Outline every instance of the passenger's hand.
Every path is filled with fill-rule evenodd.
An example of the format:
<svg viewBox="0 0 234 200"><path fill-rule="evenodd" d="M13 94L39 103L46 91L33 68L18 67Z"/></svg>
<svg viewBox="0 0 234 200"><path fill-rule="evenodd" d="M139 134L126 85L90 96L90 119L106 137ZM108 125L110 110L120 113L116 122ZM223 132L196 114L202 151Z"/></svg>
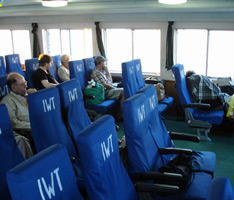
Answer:
<svg viewBox="0 0 234 200"><path fill-rule="evenodd" d="M27 90L27 93L30 94L37 91L35 88L31 88Z"/></svg>

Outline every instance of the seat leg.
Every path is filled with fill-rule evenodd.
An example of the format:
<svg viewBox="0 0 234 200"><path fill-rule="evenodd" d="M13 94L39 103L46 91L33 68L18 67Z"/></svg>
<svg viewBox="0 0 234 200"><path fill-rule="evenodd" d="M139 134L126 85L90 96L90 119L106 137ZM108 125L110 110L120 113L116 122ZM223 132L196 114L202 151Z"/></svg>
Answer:
<svg viewBox="0 0 234 200"><path fill-rule="evenodd" d="M200 139L200 140L205 141L209 141L210 143L211 140L208 135L210 131L210 129L198 128L197 129L197 134Z"/></svg>

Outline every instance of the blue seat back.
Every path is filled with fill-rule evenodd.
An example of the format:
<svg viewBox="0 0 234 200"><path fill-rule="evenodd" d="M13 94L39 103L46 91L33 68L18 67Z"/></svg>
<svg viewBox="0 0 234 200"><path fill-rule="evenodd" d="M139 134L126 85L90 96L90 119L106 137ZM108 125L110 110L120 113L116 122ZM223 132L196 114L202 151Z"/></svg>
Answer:
<svg viewBox="0 0 234 200"><path fill-rule="evenodd" d="M105 115L97 120L93 123L78 136L78 144L80 155L81 163L83 167L84 171L85 183L88 195L90 199L110 199L114 200L121 199L130 199L132 200L137 199L136 193L133 185L124 167L120 157L119 152L117 136L115 128L115 123L113 118L109 115Z"/></svg>
<svg viewBox="0 0 234 200"><path fill-rule="evenodd" d="M7 172L7 180L11 194L11 195L14 200L45 199L74 199L79 200L83 199L78 189L74 172L65 146L57 144L55 144L42 151L38 153L34 156L20 164L15 167Z"/></svg>
<svg viewBox="0 0 234 200"><path fill-rule="evenodd" d="M21 66L20 58L19 54L12 54L10 55L6 55L5 57L6 65L6 69L7 73L13 72L17 72L23 76L25 77L24 73Z"/></svg>
<svg viewBox="0 0 234 200"><path fill-rule="evenodd" d="M54 144L59 143L64 145L67 147L69 155L78 158L73 144L62 119L60 97L58 88L54 87L53 88L49 88L38 91L29 95L28 98L29 114L32 132L36 148L38 152Z"/></svg>
<svg viewBox="0 0 234 200"><path fill-rule="evenodd" d="M76 140L77 137L81 131L89 125L91 124L91 122L88 116L84 106L83 95L80 85L79 81L76 79L72 79L70 80L62 83L57 86L59 89L64 119L68 125L70 131L73 137L73 140Z"/></svg>
<svg viewBox="0 0 234 200"><path fill-rule="evenodd" d="M69 64L70 75L70 79L77 78L79 80L82 90L86 87L87 83L85 72L85 69L83 60L77 60L75 61L70 61Z"/></svg>
<svg viewBox="0 0 234 200"><path fill-rule="evenodd" d="M55 55L57 56L52 56L53 62L52 60L51 67L49 69L50 72L53 77L59 82L61 82L57 72L59 67L60 67L61 63L60 65L60 55Z"/></svg>
<svg viewBox="0 0 234 200"><path fill-rule="evenodd" d="M7 75L4 76L0 76L0 100L10 92L10 90L7 84L6 85Z"/></svg>
<svg viewBox="0 0 234 200"><path fill-rule="evenodd" d="M142 73L142 69L141 60L139 59L135 59L133 60L135 67L136 79L138 87L138 89L142 89L140 88L144 87L145 83Z"/></svg>
<svg viewBox="0 0 234 200"><path fill-rule="evenodd" d="M142 93L145 94L149 102L150 108L151 109L147 112L150 112L151 117L149 121L149 122L151 129L151 133L158 148L166 148L171 147L169 148L174 148L174 145L163 122L161 118L160 113L158 109L159 108L158 103L157 95L156 90L153 84L148 84L150 85L147 85L138 91L138 93ZM169 155L163 155L164 164L168 164L167 163L171 158L172 155L168 154Z"/></svg>
<svg viewBox="0 0 234 200"><path fill-rule="evenodd" d="M13 133L12 125L10 120L9 118L8 111L5 105L1 103L0 108L0 157L0 161L1 165L0 170L0 181L1 185L0 190L0 199L10 199L10 195L7 184L6 177L6 172L13 167L24 161L24 159L16 143Z"/></svg>
<svg viewBox="0 0 234 200"><path fill-rule="evenodd" d="M5 63L4 61L4 57L2 56L0 56L0 76L4 76L7 75Z"/></svg>
<svg viewBox="0 0 234 200"><path fill-rule="evenodd" d="M186 79L183 65L179 64L176 64L171 68L175 78L176 84L175 82L175 87L178 93L180 100L182 106L184 107L184 105L188 104L193 102L187 88ZM193 114L194 110L193 107L192 109L191 107L190 109Z"/></svg>
<svg viewBox="0 0 234 200"><path fill-rule="evenodd" d="M126 99L134 95L135 95L138 90L138 85L136 79L136 66L135 66L133 61L130 61L122 63L122 82L124 90L124 94Z"/></svg>
<svg viewBox="0 0 234 200"><path fill-rule="evenodd" d="M151 114L151 110L149 102L149 98L143 93L139 93L131 97L123 102L122 104L124 123L124 131L126 139L127 148L128 148L129 167L129 171L131 175L138 172L153 171L157 171L159 167L163 164L158 151L155 142L152 132L153 131L150 126Z"/></svg>
<svg viewBox="0 0 234 200"><path fill-rule="evenodd" d="M25 77L28 82L28 87L30 88L34 88L34 86L32 78L33 74L39 67L39 62L38 58L31 58L33 59L29 59L25 60L25 65L26 69L25 73Z"/></svg>
<svg viewBox="0 0 234 200"><path fill-rule="evenodd" d="M84 63L86 78L86 80L87 82L91 80L90 79L91 74L95 67L94 58L86 58L82 60L84 61Z"/></svg>

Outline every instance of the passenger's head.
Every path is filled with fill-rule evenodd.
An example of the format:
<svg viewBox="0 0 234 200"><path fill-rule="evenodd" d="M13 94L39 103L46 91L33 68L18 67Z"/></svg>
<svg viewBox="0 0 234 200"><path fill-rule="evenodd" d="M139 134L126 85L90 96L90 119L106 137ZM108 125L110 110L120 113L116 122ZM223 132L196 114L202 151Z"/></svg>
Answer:
<svg viewBox="0 0 234 200"><path fill-rule="evenodd" d="M12 91L17 94L22 96L25 95L27 86L27 81L25 81L25 78L20 74L16 72L12 72L8 74L7 78L7 82L6 82L11 91Z"/></svg>
<svg viewBox="0 0 234 200"><path fill-rule="evenodd" d="M62 65L66 67L67 68L69 68L69 64L70 58L67 54L63 54L62 56L61 54L60 60Z"/></svg>
<svg viewBox="0 0 234 200"><path fill-rule="evenodd" d="M41 54L38 59L39 61L39 66L43 66L42 67L46 66L46 64L50 65L50 64L53 60L51 56L47 54Z"/></svg>
<svg viewBox="0 0 234 200"><path fill-rule="evenodd" d="M97 56L94 61L95 65L96 66L102 64L104 65L105 61L107 61L107 59L100 55L101 56Z"/></svg>
<svg viewBox="0 0 234 200"><path fill-rule="evenodd" d="M190 70L186 72L186 79L191 76L195 74L195 72L191 70Z"/></svg>

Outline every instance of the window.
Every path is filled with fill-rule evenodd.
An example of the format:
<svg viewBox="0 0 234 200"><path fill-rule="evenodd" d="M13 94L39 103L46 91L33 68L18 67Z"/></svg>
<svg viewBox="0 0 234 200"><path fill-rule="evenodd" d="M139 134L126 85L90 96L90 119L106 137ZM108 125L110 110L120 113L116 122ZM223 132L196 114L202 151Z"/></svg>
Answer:
<svg viewBox="0 0 234 200"><path fill-rule="evenodd" d="M177 39L177 63L183 64L184 66L185 71L192 70L196 72L197 74L201 74L205 75L206 71L206 62L207 42L207 31L205 30L178 30Z"/></svg>
<svg viewBox="0 0 234 200"><path fill-rule="evenodd" d="M234 67L233 63L234 45L234 31L210 31L209 38L209 45L208 66L208 71L207 75L210 76L229 77L230 75L233 79L234 77Z"/></svg>
<svg viewBox="0 0 234 200"><path fill-rule="evenodd" d="M29 30L0 30L1 45L0 46L0 55L3 56L11 54L19 54L20 56L21 65L22 64L24 64L26 59L30 59L31 57L31 56L30 35Z"/></svg>
<svg viewBox="0 0 234 200"><path fill-rule="evenodd" d="M232 66L232 58L234 50L234 31L221 31L209 30L211 31L205 30L187 30L177 29L177 49L176 47L177 54L177 63L183 64L186 71L190 70L194 70L196 73L201 74L208 76L215 77L230 77L234 78L234 71Z"/></svg>
<svg viewBox="0 0 234 200"><path fill-rule="evenodd" d="M104 29L105 34L103 39L106 46L106 54L108 61L108 66L110 70L118 72L122 71L121 67L121 63L124 62L129 61L133 59L140 58L142 65L142 72L160 73L160 66L161 32L160 30L150 29L152 30L134 29Z"/></svg>
<svg viewBox="0 0 234 200"><path fill-rule="evenodd" d="M44 38L45 44L45 48L48 54L52 55L53 56L55 55L66 54L70 55L72 60L79 60L85 58L91 57L93 56L92 31L91 29L83 29L79 30L73 29L69 30L65 29L61 30L62 29L46 29L48 30L44 30L44 31L46 38Z"/></svg>

